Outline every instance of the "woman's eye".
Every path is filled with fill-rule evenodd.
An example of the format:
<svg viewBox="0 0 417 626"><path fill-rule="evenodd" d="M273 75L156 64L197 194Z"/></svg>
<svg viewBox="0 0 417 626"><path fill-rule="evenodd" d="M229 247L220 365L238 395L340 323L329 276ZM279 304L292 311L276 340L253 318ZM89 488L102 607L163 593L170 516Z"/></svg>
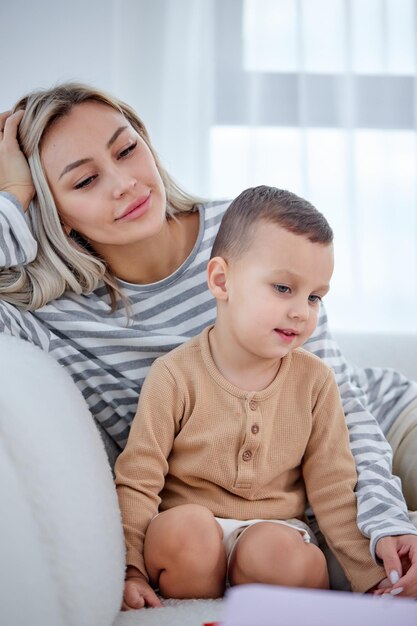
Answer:
<svg viewBox="0 0 417 626"><path fill-rule="evenodd" d="M290 292L290 288L284 285L282 285L276 284L278 285L274 285L275 290L280 293L288 293Z"/></svg>
<svg viewBox="0 0 417 626"><path fill-rule="evenodd" d="M314 304L320 302L322 298L320 296L316 295L310 295L309 298L309 302Z"/></svg>
<svg viewBox="0 0 417 626"><path fill-rule="evenodd" d="M132 144L120 152L118 159L123 158L127 156L132 152L133 152L137 145L137 142L133 143L135 144Z"/></svg>
<svg viewBox="0 0 417 626"><path fill-rule="evenodd" d="M95 180L96 176L89 176L81 181L75 185L75 189L80 189L84 188L88 186Z"/></svg>

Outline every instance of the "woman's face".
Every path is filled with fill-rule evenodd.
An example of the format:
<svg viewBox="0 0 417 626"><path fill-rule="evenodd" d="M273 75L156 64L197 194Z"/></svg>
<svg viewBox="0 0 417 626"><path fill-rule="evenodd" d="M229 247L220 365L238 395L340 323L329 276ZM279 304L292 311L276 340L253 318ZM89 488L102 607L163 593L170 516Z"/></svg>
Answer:
<svg viewBox="0 0 417 626"><path fill-rule="evenodd" d="M41 147L41 161L65 231L76 230L98 251L105 257L107 246L124 246L142 241L160 232L165 219L166 205L165 189L154 159L144 140L120 113L111 107L95 101L88 101L74 106L69 114L53 123L44 136Z"/></svg>

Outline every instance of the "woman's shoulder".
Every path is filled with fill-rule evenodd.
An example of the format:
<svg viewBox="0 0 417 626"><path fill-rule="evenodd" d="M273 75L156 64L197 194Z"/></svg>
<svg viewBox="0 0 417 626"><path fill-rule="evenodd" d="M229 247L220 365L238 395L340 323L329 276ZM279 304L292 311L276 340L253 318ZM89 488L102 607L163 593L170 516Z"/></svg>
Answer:
<svg viewBox="0 0 417 626"><path fill-rule="evenodd" d="M197 209L204 215L205 220L221 219L229 206L231 202L231 199L217 199L203 202L197 205Z"/></svg>

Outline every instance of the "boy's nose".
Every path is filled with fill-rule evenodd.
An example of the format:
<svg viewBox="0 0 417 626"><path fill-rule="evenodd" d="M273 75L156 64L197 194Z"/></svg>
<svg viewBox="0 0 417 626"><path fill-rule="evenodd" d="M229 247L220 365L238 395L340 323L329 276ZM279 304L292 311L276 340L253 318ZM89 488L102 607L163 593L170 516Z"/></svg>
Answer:
<svg viewBox="0 0 417 626"><path fill-rule="evenodd" d="M294 319L298 319L302 321L306 321L309 316L309 312L308 303L302 302L293 303L290 309L288 314L289 318Z"/></svg>

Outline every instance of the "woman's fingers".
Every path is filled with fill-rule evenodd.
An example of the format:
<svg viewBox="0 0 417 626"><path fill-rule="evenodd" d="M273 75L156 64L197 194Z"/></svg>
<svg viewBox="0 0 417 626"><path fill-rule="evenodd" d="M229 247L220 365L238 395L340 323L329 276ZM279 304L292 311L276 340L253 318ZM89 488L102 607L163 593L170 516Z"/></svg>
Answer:
<svg viewBox="0 0 417 626"><path fill-rule="evenodd" d="M25 111L20 110L14 113L6 112L0 113L0 191L5 191L14 195L20 202L26 211L34 195L35 191L29 166L25 157L20 148L17 138L17 134L18 128Z"/></svg>
<svg viewBox="0 0 417 626"><path fill-rule="evenodd" d="M3 111L5 112L0 112L0 128L1 130L4 129L6 119L11 115L11 111Z"/></svg>

